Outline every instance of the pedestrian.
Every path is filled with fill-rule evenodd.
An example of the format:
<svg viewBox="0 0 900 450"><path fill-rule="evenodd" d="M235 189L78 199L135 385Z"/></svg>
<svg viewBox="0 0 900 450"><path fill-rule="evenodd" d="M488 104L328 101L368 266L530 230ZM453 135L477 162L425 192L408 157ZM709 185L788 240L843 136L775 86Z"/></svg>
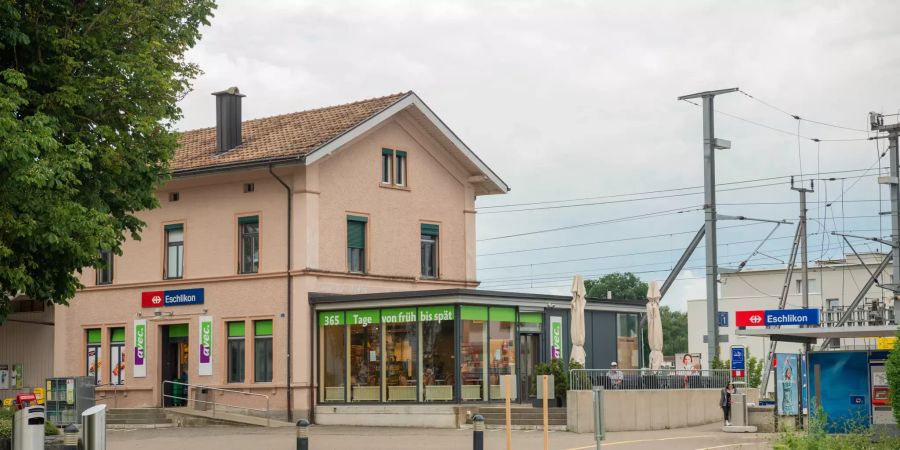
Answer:
<svg viewBox="0 0 900 450"><path fill-rule="evenodd" d="M623 382L624 376L622 372L618 368L617 362L613 361L611 364L611 368L608 374L611 384L612 389L622 389Z"/></svg>
<svg viewBox="0 0 900 450"><path fill-rule="evenodd" d="M732 401L732 395L735 391L734 384L729 381L725 388L722 389L720 399L720 406L723 410L725 423L725 426L731 426L730 421Z"/></svg>

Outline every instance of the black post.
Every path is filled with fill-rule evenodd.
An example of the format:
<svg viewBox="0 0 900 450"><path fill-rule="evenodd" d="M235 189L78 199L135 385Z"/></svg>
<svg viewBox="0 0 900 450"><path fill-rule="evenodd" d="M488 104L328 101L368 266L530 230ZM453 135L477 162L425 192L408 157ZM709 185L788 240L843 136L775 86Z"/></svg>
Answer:
<svg viewBox="0 0 900 450"><path fill-rule="evenodd" d="M483 416L479 415L475 415L473 418L473 450L484 450L484 420Z"/></svg>
<svg viewBox="0 0 900 450"><path fill-rule="evenodd" d="M309 444L308 440L309 434L309 428L310 424L306 419L302 419L297 422L297 429L296 450L309 450Z"/></svg>

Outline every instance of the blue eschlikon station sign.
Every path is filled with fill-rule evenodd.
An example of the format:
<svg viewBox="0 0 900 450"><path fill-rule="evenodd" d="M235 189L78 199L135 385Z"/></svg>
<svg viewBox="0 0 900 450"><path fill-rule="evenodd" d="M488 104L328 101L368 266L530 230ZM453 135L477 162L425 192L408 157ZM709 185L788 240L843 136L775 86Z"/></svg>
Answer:
<svg viewBox="0 0 900 450"><path fill-rule="evenodd" d="M746 348L743 346L731 346L731 365L732 377L736 377L741 378L745 376L745 362Z"/></svg>
<svg viewBox="0 0 900 450"><path fill-rule="evenodd" d="M819 309L785 309L765 310L735 311L735 326L773 326L796 325L818 325L820 321Z"/></svg>

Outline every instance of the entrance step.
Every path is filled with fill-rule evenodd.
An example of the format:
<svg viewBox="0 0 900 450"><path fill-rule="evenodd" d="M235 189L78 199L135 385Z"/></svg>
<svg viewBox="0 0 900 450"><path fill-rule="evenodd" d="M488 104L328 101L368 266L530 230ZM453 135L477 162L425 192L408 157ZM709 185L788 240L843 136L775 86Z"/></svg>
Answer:
<svg viewBox="0 0 900 450"><path fill-rule="evenodd" d="M529 428L543 425L543 412L541 408L523 407L512 407L510 410L511 425ZM505 426L506 420L506 413L504 407L490 407L480 407L477 413L481 415L485 420L485 426ZM552 427L566 426L567 422L567 412L566 408L548 408L548 425Z"/></svg>

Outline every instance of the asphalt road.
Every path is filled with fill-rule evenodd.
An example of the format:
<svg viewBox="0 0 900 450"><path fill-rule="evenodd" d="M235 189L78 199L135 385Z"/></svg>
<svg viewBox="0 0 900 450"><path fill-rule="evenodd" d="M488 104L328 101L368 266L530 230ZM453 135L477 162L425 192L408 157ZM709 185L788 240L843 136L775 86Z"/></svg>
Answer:
<svg viewBox="0 0 900 450"><path fill-rule="evenodd" d="M194 428L109 430L107 447L111 450L171 450L180 449L203 450L252 449L295 450L295 430L291 428L219 427ZM311 430L310 450L342 450L353 449L376 450L459 450L472 448L472 430L352 427L313 426ZM647 450L654 449L677 450L720 450L735 449L746 450L769 449L768 441L772 436L753 434L730 434L721 432L717 425L647 432L628 432L610 433L601 448L620 450ZM550 448L554 450L589 450L595 448L592 435L578 434L557 431L549 434ZM543 436L541 431L512 431L512 448L518 450L543 450ZM505 430L486 430L485 435L485 450L505 450Z"/></svg>

